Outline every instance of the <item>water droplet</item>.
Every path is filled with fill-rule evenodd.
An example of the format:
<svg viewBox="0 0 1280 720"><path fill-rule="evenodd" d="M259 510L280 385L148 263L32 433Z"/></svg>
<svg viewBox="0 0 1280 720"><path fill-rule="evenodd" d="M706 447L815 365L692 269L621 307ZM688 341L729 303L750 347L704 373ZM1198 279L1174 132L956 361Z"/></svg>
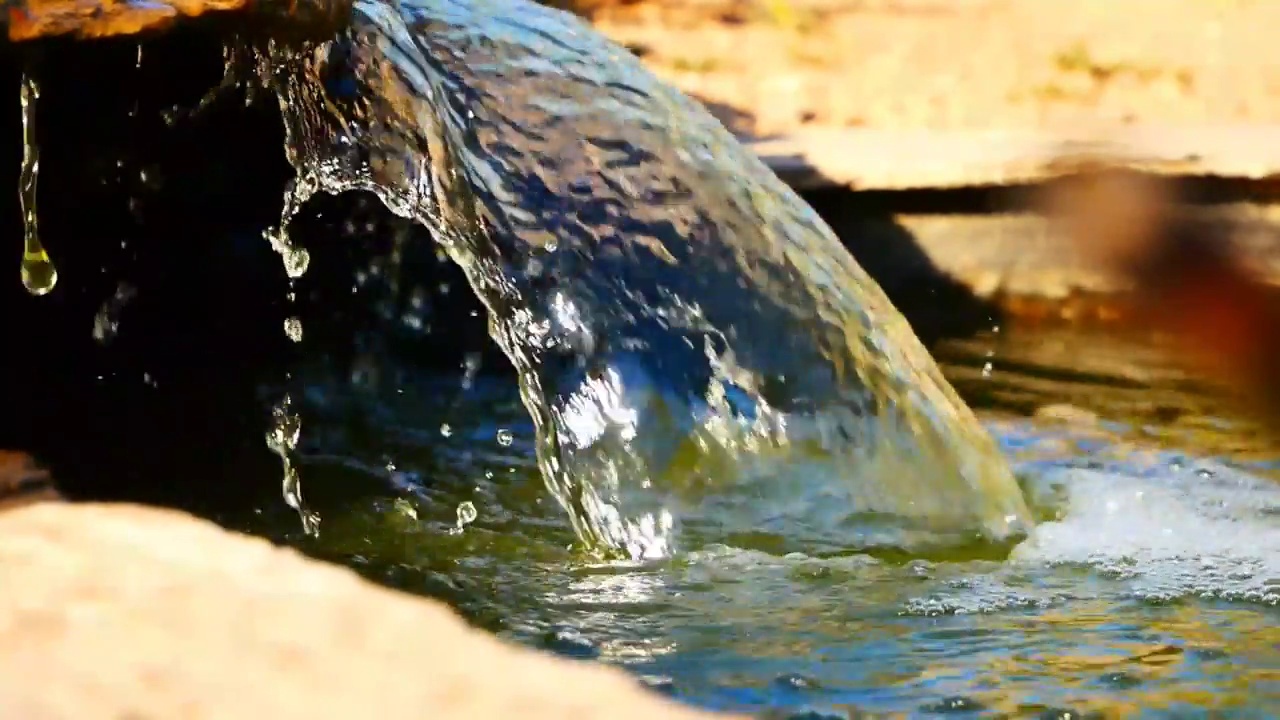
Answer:
<svg viewBox="0 0 1280 720"><path fill-rule="evenodd" d="M478 512L474 505L471 501L464 501L458 505L456 513L457 517L457 522L456 529L460 531L468 525L475 521L478 516Z"/></svg>
<svg viewBox="0 0 1280 720"><path fill-rule="evenodd" d="M982 378L990 378L992 374L993 370L993 363L988 361L984 365L982 369Z"/></svg>
<svg viewBox="0 0 1280 720"><path fill-rule="evenodd" d="M774 684L781 689L791 691L804 691L817 689L819 685L816 681L805 676L793 673L787 673L775 679Z"/></svg>
<svg viewBox="0 0 1280 720"><path fill-rule="evenodd" d="M40 91L37 81L29 74L23 73L20 95L23 124L23 155L19 179L19 191L24 228L24 245L21 266L21 282L32 296L42 296L52 291L57 284L58 274L55 266L39 240L36 200L39 165L39 152L35 132L35 114Z"/></svg>
<svg viewBox="0 0 1280 720"><path fill-rule="evenodd" d="M280 458L283 470L282 495L287 505L299 514L304 532L313 536L318 535L319 516L312 512L306 510L302 496L300 478L295 466L294 455L301 433L301 419L292 409L290 396L286 395L273 409L271 425L266 435L266 445Z"/></svg>
<svg viewBox="0 0 1280 720"><path fill-rule="evenodd" d="M503 447L508 447L512 445L513 441L513 436L510 430L504 428L498 430L496 438L499 444Z"/></svg>
<svg viewBox="0 0 1280 720"><path fill-rule="evenodd" d="M980 712L987 707L975 699L962 696L952 696L926 705L921 709L928 713L948 714L969 713Z"/></svg>
<svg viewBox="0 0 1280 720"><path fill-rule="evenodd" d="M286 230L279 228L265 232L265 236L271 244L272 248L281 256L287 276L291 279L301 278L306 272L309 266L310 258L309 252L304 248L296 246L291 240Z"/></svg>
<svg viewBox="0 0 1280 720"><path fill-rule="evenodd" d="M393 505L396 510L402 514L416 521L419 517L416 509L410 502L403 498L399 498L394 501Z"/></svg>
<svg viewBox="0 0 1280 720"><path fill-rule="evenodd" d="M464 374L461 384L462 390L469 390L472 386L475 378L481 366L481 354L476 352L466 353L464 360Z"/></svg>
<svg viewBox="0 0 1280 720"><path fill-rule="evenodd" d="M97 342L105 345L115 338L118 333L120 314L127 303L137 295L137 290L127 283L120 283L112 297L105 301L95 316L92 335Z"/></svg>
<svg viewBox="0 0 1280 720"><path fill-rule="evenodd" d="M303 329L301 320L296 317L289 317L284 322L284 330L287 337L294 343L299 343L303 338Z"/></svg>
<svg viewBox="0 0 1280 720"><path fill-rule="evenodd" d="M440 428L440 432L442 436L447 438L452 436L453 432L452 427L447 423L443 423Z"/></svg>

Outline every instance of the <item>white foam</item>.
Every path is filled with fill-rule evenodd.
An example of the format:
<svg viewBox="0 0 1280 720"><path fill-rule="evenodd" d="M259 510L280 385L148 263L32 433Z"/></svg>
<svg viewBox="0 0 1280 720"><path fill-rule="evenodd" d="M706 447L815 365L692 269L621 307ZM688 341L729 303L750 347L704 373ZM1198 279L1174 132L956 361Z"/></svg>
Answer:
<svg viewBox="0 0 1280 720"><path fill-rule="evenodd" d="M1017 567L1076 564L1092 568L1105 578L1117 581L1127 595L1151 601L1167 601L1190 596L1280 605L1280 485L1219 464L1202 462L1192 465L1173 463L1162 473L1140 472L1130 473L1064 468L1046 472L1036 483L1056 485L1065 496L1060 520L1042 524L1014 551L1011 561Z"/></svg>

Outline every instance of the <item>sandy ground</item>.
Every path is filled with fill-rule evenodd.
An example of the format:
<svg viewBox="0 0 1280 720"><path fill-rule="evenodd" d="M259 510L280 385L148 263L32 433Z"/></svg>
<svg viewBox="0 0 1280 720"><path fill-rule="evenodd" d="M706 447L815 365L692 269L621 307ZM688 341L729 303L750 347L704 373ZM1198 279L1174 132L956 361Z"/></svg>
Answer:
<svg viewBox="0 0 1280 720"><path fill-rule="evenodd" d="M805 125L931 128L1055 128L1085 124L1195 124L1280 122L1280 1L1268 0L863 0L783 0L580 0L605 6L593 15L598 28L640 54L659 74L706 101L734 130L763 136Z"/></svg>

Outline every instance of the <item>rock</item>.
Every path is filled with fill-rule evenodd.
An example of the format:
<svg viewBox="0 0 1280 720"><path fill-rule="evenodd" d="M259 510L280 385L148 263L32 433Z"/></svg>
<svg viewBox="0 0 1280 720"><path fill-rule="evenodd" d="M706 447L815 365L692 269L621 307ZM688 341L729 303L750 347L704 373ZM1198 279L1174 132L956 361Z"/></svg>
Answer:
<svg viewBox="0 0 1280 720"><path fill-rule="evenodd" d="M143 2L131 0L28 0L16 4L9 9L9 40L16 41L65 34L73 34L83 37L98 37L133 33L165 26L180 16L196 16L208 11L220 11L242 8L246 0L170 0L166 2Z"/></svg>
<svg viewBox="0 0 1280 720"><path fill-rule="evenodd" d="M314 29L322 34L341 22L350 6L344 0L205 0L19 0L7 4L7 18L0 16L0 24L8 24L7 38L13 42L58 36L72 36L83 39L128 35L166 29L178 20L234 11L252 13L256 21L286 19L291 26Z"/></svg>
<svg viewBox="0 0 1280 720"><path fill-rule="evenodd" d="M1055 422L1081 427L1090 427L1095 426L1100 422L1097 414L1084 408L1065 403L1057 403L1040 406L1035 412L1035 417L1040 420Z"/></svg>
<svg viewBox="0 0 1280 720"><path fill-rule="evenodd" d="M346 569L325 565L259 539L237 535L178 512L125 505L43 503L0 513L0 667L0 717L26 720L156 718L464 718L471 720L490 718L701 718L709 715L649 694L621 671L512 646L471 628L440 604L375 586Z"/></svg>
<svg viewBox="0 0 1280 720"><path fill-rule="evenodd" d="M22 453L0 450L0 512L38 502L61 500L61 496L55 486L49 473L37 465L32 457Z"/></svg>

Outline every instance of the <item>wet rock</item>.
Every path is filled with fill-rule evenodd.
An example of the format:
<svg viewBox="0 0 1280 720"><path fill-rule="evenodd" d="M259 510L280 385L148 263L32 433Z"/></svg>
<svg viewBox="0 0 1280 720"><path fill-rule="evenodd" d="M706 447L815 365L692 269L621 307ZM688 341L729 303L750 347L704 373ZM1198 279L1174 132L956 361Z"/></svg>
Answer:
<svg viewBox="0 0 1280 720"><path fill-rule="evenodd" d="M467 718L696 718L709 716L657 697L619 671L517 648L468 627L443 606L371 585L347 570L328 566L257 539L235 535L181 513L124 505L42 504L0 513L0 587L22 589L0 595L0 717L29 720L192 717L215 718Z"/></svg>

